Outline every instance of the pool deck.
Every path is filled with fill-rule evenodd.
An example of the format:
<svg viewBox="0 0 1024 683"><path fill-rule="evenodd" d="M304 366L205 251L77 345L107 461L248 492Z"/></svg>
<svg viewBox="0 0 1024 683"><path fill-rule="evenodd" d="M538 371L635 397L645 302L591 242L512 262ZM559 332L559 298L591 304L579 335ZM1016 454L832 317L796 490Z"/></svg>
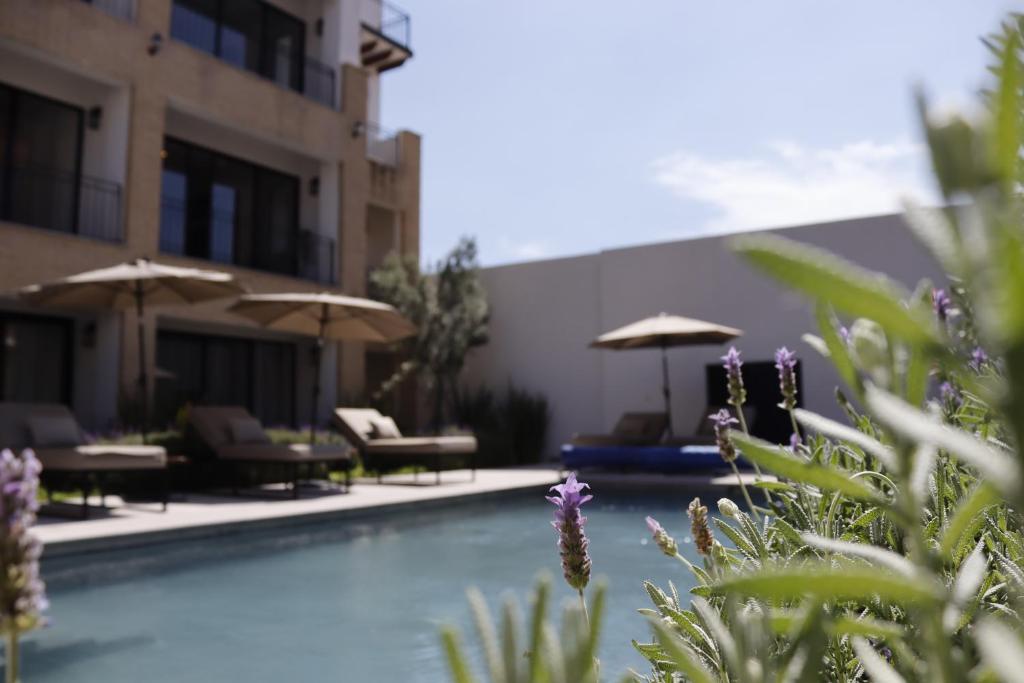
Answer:
<svg viewBox="0 0 1024 683"><path fill-rule="evenodd" d="M417 510L464 503L475 498L519 494L535 490L538 495L561 479L556 468L526 468L479 470L473 482L467 469L443 473L441 485L434 485L434 474L390 476L380 485L374 480L357 481L348 494L332 489L302 487L299 500L292 500L284 489L250 492L259 495L174 494L166 512L161 512L159 504L143 503L124 505L115 497L107 497L108 508L101 508L97 498L88 519L69 518L41 515L36 529L50 557L102 551L193 538L206 538L252 530L277 528L406 510ZM637 475L605 473L586 473L583 478L595 487L608 486L642 489L669 487L685 490L727 489L736 485L735 477ZM68 513L75 514L78 507L68 504Z"/></svg>

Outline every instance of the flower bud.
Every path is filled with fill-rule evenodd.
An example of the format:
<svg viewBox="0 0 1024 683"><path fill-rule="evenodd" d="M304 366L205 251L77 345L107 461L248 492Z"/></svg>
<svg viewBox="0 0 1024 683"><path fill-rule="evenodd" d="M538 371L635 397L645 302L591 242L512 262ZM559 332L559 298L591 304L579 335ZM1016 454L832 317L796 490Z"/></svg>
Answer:
<svg viewBox="0 0 1024 683"><path fill-rule="evenodd" d="M654 541L661 551L666 555L672 557L676 556L678 552L678 547L675 541L660 524L653 518L647 515L646 522L648 527L652 533Z"/></svg>
<svg viewBox="0 0 1024 683"><path fill-rule="evenodd" d="M688 514L691 520L691 533L697 549L699 553L706 556L710 554L713 546L714 540L712 533L708 524L707 507L701 504L699 497L693 499L688 507Z"/></svg>
<svg viewBox="0 0 1024 683"><path fill-rule="evenodd" d="M722 515L733 519L737 519L739 515L740 511L739 507L734 502L727 498L720 498L717 503L719 511Z"/></svg>

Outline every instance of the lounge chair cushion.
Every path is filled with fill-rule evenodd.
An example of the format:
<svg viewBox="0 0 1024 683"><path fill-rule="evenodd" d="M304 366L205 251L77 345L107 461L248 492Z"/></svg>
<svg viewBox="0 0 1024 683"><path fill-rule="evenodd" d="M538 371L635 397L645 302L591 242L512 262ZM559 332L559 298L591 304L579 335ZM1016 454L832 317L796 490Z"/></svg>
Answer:
<svg viewBox="0 0 1024 683"><path fill-rule="evenodd" d="M72 416L32 415L28 420L28 426L32 441L32 445L36 448L56 448L77 446L81 441L81 436L78 425Z"/></svg>
<svg viewBox="0 0 1024 683"><path fill-rule="evenodd" d="M472 436L445 436L443 437L408 437L389 439L372 439L365 447L365 452L370 453L446 454L460 454L475 453L477 449L477 439Z"/></svg>
<svg viewBox="0 0 1024 683"><path fill-rule="evenodd" d="M34 450L42 465L44 473L48 471L101 471L163 469L166 465L166 452L164 448L156 446L127 446L99 444L63 448L38 448Z"/></svg>
<svg viewBox="0 0 1024 683"><path fill-rule="evenodd" d="M229 420L229 430L231 434L231 441L236 444L267 444L271 442L270 438L264 431L260 422L256 418L250 417L243 418L234 418Z"/></svg>
<svg viewBox="0 0 1024 683"><path fill-rule="evenodd" d="M391 417L384 416L371 420L371 435L373 439L393 439L402 438L402 435L394 420Z"/></svg>
<svg viewBox="0 0 1024 683"><path fill-rule="evenodd" d="M346 447L327 444L289 444L227 444L217 449L218 457L229 460L284 462L305 462L348 461L352 460L350 451Z"/></svg>

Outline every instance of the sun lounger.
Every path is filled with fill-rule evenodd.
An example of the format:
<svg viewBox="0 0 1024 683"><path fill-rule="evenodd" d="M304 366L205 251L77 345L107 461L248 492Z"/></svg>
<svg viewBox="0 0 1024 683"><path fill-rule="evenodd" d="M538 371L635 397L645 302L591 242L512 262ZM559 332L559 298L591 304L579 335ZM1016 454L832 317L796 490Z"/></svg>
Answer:
<svg viewBox="0 0 1024 683"><path fill-rule="evenodd" d="M473 457L477 450L477 439L472 436L403 437L392 419L381 415L377 410L362 408L338 408L334 414L334 424L350 443L359 450L364 467L378 472L378 483L383 472L411 465L427 467L436 473L436 482L440 484L440 472L444 470L470 467L475 480L475 466Z"/></svg>
<svg viewBox="0 0 1024 683"><path fill-rule="evenodd" d="M297 499L299 492L298 481L303 468L309 473L315 465L325 465L330 469L345 471L345 491L350 487L350 471L354 463L351 450L343 446L324 444L273 444L259 422L245 408L237 406L193 406L189 414L189 428L218 460L235 466L236 485L244 467L285 467L289 475L292 497Z"/></svg>
<svg viewBox="0 0 1024 683"><path fill-rule="evenodd" d="M668 421L666 414L662 412L634 412L623 414L618 421L610 434L602 435L574 435L570 441L571 445L580 446L635 446L650 445L659 443L667 427Z"/></svg>
<svg viewBox="0 0 1024 683"><path fill-rule="evenodd" d="M167 456L165 449L159 446L86 444L84 434L70 409L62 404L0 403L0 447L17 451L31 447L42 464L41 482L49 495L55 489L69 488L82 490L82 516L87 518L89 511L87 496L95 485L103 494L110 475L141 474L158 478L163 509L166 510L168 497Z"/></svg>

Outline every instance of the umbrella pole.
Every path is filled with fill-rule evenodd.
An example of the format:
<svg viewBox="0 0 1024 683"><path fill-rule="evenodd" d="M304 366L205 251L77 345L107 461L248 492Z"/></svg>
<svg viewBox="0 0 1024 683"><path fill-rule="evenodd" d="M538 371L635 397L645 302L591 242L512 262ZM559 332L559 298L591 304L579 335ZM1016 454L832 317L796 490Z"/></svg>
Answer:
<svg viewBox="0 0 1024 683"><path fill-rule="evenodd" d="M320 392L320 377L325 330L327 321L327 314L328 308L326 303L322 305L321 316L319 322L319 332L314 353L314 372L312 396L311 409L310 432L310 446L314 445L315 441L315 427L317 419L318 407L318 403Z"/></svg>
<svg viewBox="0 0 1024 683"><path fill-rule="evenodd" d="M147 384L144 319L144 292L141 280L136 280L134 293L136 306L139 361L138 390L141 403L141 432L143 445L147 440L147 430L149 413Z"/></svg>
<svg viewBox="0 0 1024 683"><path fill-rule="evenodd" d="M667 433L669 438L673 438L672 417L670 387L667 354L667 345L663 342L661 346L662 358L663 392L665 406L665 410L667 418Z"/></svg>

